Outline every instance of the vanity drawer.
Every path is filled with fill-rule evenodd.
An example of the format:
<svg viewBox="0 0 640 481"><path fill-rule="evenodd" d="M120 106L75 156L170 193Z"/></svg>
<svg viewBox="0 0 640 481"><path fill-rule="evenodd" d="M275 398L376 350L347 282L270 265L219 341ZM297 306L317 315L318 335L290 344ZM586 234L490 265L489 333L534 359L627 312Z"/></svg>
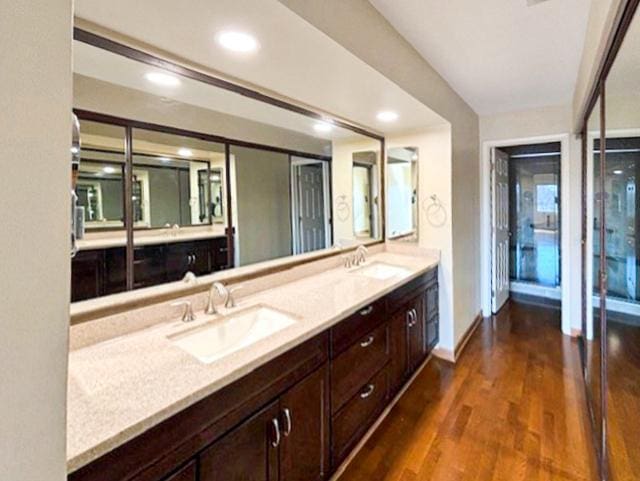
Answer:
<svg viewBox="0 0 640 481"><path fill-rule="evenodd" d="M388 326L386 322L361 338L331 362L331 372L332 414L337 411L352 397L356 394L371 376L371 373L379 371L387 362L389 357Z"/></svg>
<svg viewBox="0 0 640 481"><path fill-rule="evenodd" d="M386 405L388 390L388 371L386 366L364 384L359 390L332 419L332 465L335 469L344 459L365 433Z"/></svg>
<svg viewBox="0 0 640 481"><path fill-rule="evenodd" d="M380 324L386 320L386 303L384 299L380 299L361 309L331 329L331 357L334 358L347 349L357 340L365 336Z"/></svg>

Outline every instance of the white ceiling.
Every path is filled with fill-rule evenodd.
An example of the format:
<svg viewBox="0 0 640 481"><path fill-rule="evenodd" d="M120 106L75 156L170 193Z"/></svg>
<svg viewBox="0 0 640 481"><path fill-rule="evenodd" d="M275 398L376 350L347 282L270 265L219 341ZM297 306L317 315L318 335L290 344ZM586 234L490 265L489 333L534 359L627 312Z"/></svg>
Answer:
<svg viewBox="0 0 640 481"><path fill-rule="evenodd" d="M526 0L369 0L388 20L449 83L478 114L482 115L571 103L582 53L590 4L591 0L549 0L529 6Z"/></svg>
<svg viewBox="0 0 640 481"><path fill-rule="evenodd" d="M392 82L284 6L276 0L192 0L186 3L173 0L76 0L75 5L76 16L156 47L175 55L225 74L244 80L385 134L414 130L443 123L443 119ZM260 51L249 55L240 55L223 50L215 41L216 34L225 29L235 29L252 33L260 43ZM395 123L386 124L376 120L376 112L387 109L397 111L400 117Z"/></svg>

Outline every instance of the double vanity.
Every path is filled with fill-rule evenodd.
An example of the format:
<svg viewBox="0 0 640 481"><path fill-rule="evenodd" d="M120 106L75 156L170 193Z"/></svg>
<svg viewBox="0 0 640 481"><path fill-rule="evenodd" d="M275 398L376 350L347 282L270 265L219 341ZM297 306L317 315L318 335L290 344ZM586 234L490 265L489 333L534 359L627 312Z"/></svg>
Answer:
<svg viewBox="0 0 640 481"><path fill-rule="evenodd" d="M346 268L338 255L248 281L241 289L228 295L227 308L213 288L215 314L205 314L210 294L205 291L158 306L149 306L72 326L71 337L68 431L68 464L70 481L123 480L149 481L312 480L329 479L416 370L422 365L438 340L438 306L437 255L419 249L395 248L388 244L375 246L366 261ZM191 309L197 318L189 323L182 320ZM122 331L122 324L129 324L129 332Z"/></svg>

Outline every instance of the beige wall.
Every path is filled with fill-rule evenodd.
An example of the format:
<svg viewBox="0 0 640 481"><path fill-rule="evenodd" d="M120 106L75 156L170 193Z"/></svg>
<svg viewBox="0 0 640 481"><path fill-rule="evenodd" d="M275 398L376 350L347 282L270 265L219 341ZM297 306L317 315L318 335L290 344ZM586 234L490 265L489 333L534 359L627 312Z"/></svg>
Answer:
<svg viewBox="0 0 640 481"><path fill-rule="evenodd" d="M0 239L0 302L2 309L0 321L0 479L9 481L61 481L66 479L65 432L70 262L69 256L71 104L71 33L72 3L67 0L31 1L3 0L0 18L0 73L2 88L0 99L0 118L2 174L0 178L0 221L4 229Z"/></svg>
<svg viewBox="0 0 640 481"><path fill-rule="evenodd" d="M179 102L164 102L157 96L133 89L119 86L74 73L74 107L82 109L194 131L262 144L324 155L329 142L288 130Z"/></svg>
<svg viewBox="0 0 640 481"><path fill-rule="evenodd" d="M296 0L279 0L284 4L318 28L447 120L452 125L452 201L451 205L453 262L452 291L455 299L454 314L456 333L463 333L472 322L480 310L480 298L479 283L480 262L478 236L479 226L479 190L478 179L479 167L478 116L436 71L386 20L367 0L330 0L318 1ZM461 335L456 334L456 343Z"/></svg>

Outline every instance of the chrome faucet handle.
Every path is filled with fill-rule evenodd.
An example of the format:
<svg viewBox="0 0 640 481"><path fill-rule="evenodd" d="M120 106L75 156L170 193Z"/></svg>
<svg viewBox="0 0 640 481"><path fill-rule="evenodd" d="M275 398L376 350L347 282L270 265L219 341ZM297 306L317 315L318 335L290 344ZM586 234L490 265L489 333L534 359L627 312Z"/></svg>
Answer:
<svg viewBox="0 0 640 481"><path fill-rule="evenodd" d="M343 261L343 264L346 269L347 267L347 269L352 267L352 260L350 255L344 255L340 257Z"/></svg>
<svg viewBox="0 0 640 481"><path fill-rule="evenodd" d="M191 301L181 301L170 304L174 307L184 306L184 310L181 319L182 322L191 322L196 320L196 316L193 310L193 307Z"/></svg>
<svg viewBox="0 0 640 481"><path fill-rule="evenodd" d="M183 278L183 282L184 282L188 284L197 282L197 278L195 274L193 272L189 271L188 271Z"/></svg>
<svg viewBox="0 0 640 481"><path fill-rule="evenodd" d="M236 307L236 304L234 296L233 298L233 293L243 288L243 287L244 286L240 285L239 286L235 286L230 288L227 288L227 295L225 299L225 308L229 308Z"/></svg>
<svg viewBox="0 0 640 481"><path fill-rule="evenodd" d="M218 289L217 282L213 282L209 290L207 305L205 309L205 314L211 315L216 314L217 314L217 312L214 301L214 295L217 290L218 292Z"/></svg>

